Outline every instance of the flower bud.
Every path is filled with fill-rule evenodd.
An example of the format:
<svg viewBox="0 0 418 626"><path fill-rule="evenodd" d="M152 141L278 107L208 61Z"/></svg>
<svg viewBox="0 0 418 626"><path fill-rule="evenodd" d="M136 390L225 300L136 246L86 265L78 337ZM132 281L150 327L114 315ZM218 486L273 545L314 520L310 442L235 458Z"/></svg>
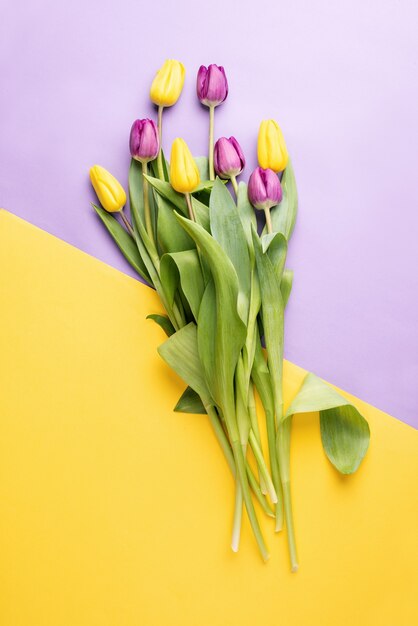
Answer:
<svg viewBox="0 0 418 626"><path fill-rule="evenodd" d="M244 168L245 164L245 158L241 148L237 140L233 137L228 138L222 137L216 141L214 149L214 165L216 173L223 178L229 178L238 176Z"/></svg>
<svg viewBox="0 0 418 626"><path fill-rule="evenodd" d="M172 187L177 191L181 193L192 193L200 183L200 175L195 161L185 141L180 138L176 138L172 145L170 164L170 179Z"/></svg>
<svg viewBox="0 0 418 626"><path fill-rule="evenodd" d="M184 84L185 74L185 68L179 61L170 59L165 61L161 68L157 72L150 89L150 97L153 103L159 106L166 107L170 107L176 103L181 93Z"/></svg>
<svg viewBox="0 0 418 626"><path fill-rule="evenodd" d="M111 212L120 212L126 203L126 195L122 186L114 176L104 168L98 165L95 165L90 168L90 180L101 204L106 211Z"/></svg>
<svg viewBox="0 0 418 626"><path fill-rule="evenodd" d="M276 173L270 169L262 169L261 167L257 167L253 172L250 177L248 185L248 196L251 203L256 209L266 210L280 203L282 199L282 190L280 181Z"/></svg>
<svg viewBox="0 0 418 626"><path fill-rule="evenodd" d="M149 119L143 119L141 120L137 120L133 123L130 134L130 151L133 158L143 163L146 163L153 160L157 157L159 150L159 140L157 127L153 120Z"/></svg>
<svg viewBox="0 0 418 626"><path fill-rule="evenodd" d="M228 94L228 84L225 73L224 68L215 64L210 64L207 69L204 65L200 66L197 76L197 96L201 103L210 107L215 107L222 103L226 98Z"/></svg>
<svg viewBox="0 0 418 626"><path fill-rule="evenodd" d="M279 125L275 120L265 120L261 122L258 137L258 157L259 165L265 169L271 169L275 172L283 171L286 167L288 162L288 153L283 135Z"/></svg>

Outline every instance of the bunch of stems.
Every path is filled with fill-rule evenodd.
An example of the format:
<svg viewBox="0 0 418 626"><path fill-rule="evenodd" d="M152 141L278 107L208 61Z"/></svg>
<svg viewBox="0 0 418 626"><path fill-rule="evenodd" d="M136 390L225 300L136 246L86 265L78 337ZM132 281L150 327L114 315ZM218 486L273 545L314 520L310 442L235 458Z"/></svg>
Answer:
<svg viewBox="0 0 418 626"><path fill-rule="evenodd" d="M239 548L243 507L246 509L262 558L267 561L269 556L253 501L253 496L266 516L274 519L276 532L282 531L285 519L292 572L298 568L290 492L289 466L290 448L290 420L283 421L282 363L284 354L276 354L266 360L263 352L259 321L260 304L256 296L257 273L253 262L250 312L248 321L246 342L238 360L234 380L233 401L226 411L205 398L201 398L214 432L233 476L236 480L234 513L231 546L235 552ZM145 164L143 171L144 229L135 229L122 211L121 215L124 225L137 242L140 253L148 256L148 268L152 281L175 331L179 330L190 322L184 303L178 294L171 304L161 278L160 255L151 209L150 194L156 193L149 186L147 176L148 170ZM256 390L263 405L268 454L264 452L255 399ZM186 192L185 200L190 221L196 222L193 196ZM160 147L155 172L164 181L163 157ZM272 225L269 209L266 213L266 230L272 234ZM162 110L160 107L159 122L160 146L162 138ZM236 196L239 190L235 176L232 185ZM213 145L213 119L211 115L211 130L210 145ZM202 269L206 266L197 247ZM274 329L283 336L283 327Z"/></svg>

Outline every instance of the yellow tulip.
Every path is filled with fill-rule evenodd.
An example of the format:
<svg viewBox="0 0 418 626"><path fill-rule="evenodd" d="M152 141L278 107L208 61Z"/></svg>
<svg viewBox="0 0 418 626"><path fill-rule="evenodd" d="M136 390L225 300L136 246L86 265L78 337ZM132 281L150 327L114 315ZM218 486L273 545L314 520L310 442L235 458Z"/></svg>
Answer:
<svg viewBox="0 0 418 626"><path fill-rule="evenodd" d="M264 169L270 169L276 172L281 172L286 168L288 161L288 153L283 135L279 125L275 120L265 120L261 122L258 137L258 157L259 165Z"/></svg>
<svg viewBox="0 0 418 626"><path fill-rule="evenodd" d="M126 203L126 195L122 186L114 176L104 168L98 165L95 165L90 168L90 179L93 187L104 209L109 212L120 212Z"/></svg>
<svg viewBox="0 0 418 626"><path fill-rule="evenodd" d="M150 97L153 103L161 107L170 107L176 103L181 93L183 87L185 76L185 69L182 63L176 60L169 60L165 61L161 68L158 71L152 83L150 91Z"/></svg>
<svg viewBox="0 0 418 626"><path fill-rule="evenodd" d="M184 140L180 138L176 138L172 145L170 164L170 178L172 187L177 191L185 194L193 192L200 183L200 175L195 161L187 145Z"/></svg>

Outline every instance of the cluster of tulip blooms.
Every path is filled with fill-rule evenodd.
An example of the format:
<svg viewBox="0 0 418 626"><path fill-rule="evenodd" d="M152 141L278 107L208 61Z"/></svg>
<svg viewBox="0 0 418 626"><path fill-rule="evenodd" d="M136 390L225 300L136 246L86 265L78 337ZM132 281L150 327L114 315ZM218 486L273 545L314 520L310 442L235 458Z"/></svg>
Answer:
<svg viewBox="0 0 418 626"><path fill-rule="evenodd" d="M161 326L168 338L158 350L163 359L188 385L175 407L176 411L207 414L236 482L232 550L238 551L242 514L245 506L262 558L267 560L268 553L253 501L254 497L266 515L275 519L276 532L286 526L292 572L298 568L290 491L290 436L292 415L313 411L320 412L322 442L329 460L342 474L356 471L368 447L369 432L367 423L354 407L313 374L308 374L287 412L283 407L283 358L284 310L291 290L293 274L285 265L288 243L296 220L297 196L294 175L280 126L273 120L262 121L258 137L258 166L250 176L248 184L236 181L246 163L239 142L233 137L222 137L214 143L214 111L228 96L228 84L224 69L216 65L200 66L197 77L197 97L209 110L209 138L208 157L193 158L183 138L174 139L168 164L162 150L162 111L177 102L184 84L185 70L180 62L168 59L157 73L150 90L151 101L158 107L158 124L150 119L138 119L132 125L129 144L132 158L129 175L130 219L123 211L127 199L124 189L109 172L96 164L90 171L91 181L102 206L93 206L119 248L141 277L157 291L167 314L148 316ZM260 427L255 400L255 390L260 397L265 417L264 428ZM253 208L264 211L265 224L260 235ZM264 452L264 431L266 435L268 453ZM233 190L233 195L225 184L229 180ZM121 223L114 217L112 213L120 214Z"/></svg>
<svg viewBox="0 0 418 626"><path fill-rule="evenodd" d="M158 106L158 128L153 119L138 119L132 125L129 144L132 158L140 162L145 176L147 175L147 164L157 159L158 177L164 181L161 144L162 140L162 119L163 109L176 103L182 91L185 75L184 66L178 61L168 60L159 71L152 84L150 92L151 101ZM201 103L209 108L210 119L208 160L209 180L214 180L215 174L221 178L230 180L236 194L238 194L237 176L241 174L245 166L245 158L240 145L235 137L222 137L214 143L214 109L227 99L228 91L228 83L223 67L212 64L207 68L201 65L197 78L197 96ZM276 173L284 170L288 162L288 153L282 132L276 120L266 120L261 123L258 141L258 157L260 165L250 176L248 187L249 200L255 208L264 210L268 231L272 232L270 209L281 202L282 192L280 181ZM189 194L195 192L201 181L200 172L184 139L176 138L172 146L170 164L170 183L177 192L185 194L190 209ZM102 167L96 165L90 170L91 180L96 192L104 207L111 212L120 211L126 203L125 191L114 177ZM146 191L145 195L147 232L152 238L151 217Z"/></svg>

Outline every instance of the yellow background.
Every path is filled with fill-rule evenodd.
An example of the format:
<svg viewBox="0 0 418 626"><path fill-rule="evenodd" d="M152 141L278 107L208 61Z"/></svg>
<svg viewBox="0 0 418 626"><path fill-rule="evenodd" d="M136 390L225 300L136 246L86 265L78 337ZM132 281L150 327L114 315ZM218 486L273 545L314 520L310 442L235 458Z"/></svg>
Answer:
<svg viewBox="0 0 418 626"><path fill-rule="evenodd" d="M414 626L418 621L416 605L417 509L416 505L417 431L353 397L355 404L370 422L372 437L370 451L357 474L343 478L330 465L321 447L317 415L298 416L294 421L292 445L292 479L300 571L290 575L284 535L274 535L272 521L266 520L263 529L272 554L269 562L263 565L245 519L240 552L236 555L229 550L234 484L205 416L176 414L171 411L184 387L157 356L156 347L165 339L161 330L144 316L159 309L154 293L132 279L2 210L0 214L0 625L5 626ZM286 389L289 399L303 379L304 371L286 362Z"/></svg>

